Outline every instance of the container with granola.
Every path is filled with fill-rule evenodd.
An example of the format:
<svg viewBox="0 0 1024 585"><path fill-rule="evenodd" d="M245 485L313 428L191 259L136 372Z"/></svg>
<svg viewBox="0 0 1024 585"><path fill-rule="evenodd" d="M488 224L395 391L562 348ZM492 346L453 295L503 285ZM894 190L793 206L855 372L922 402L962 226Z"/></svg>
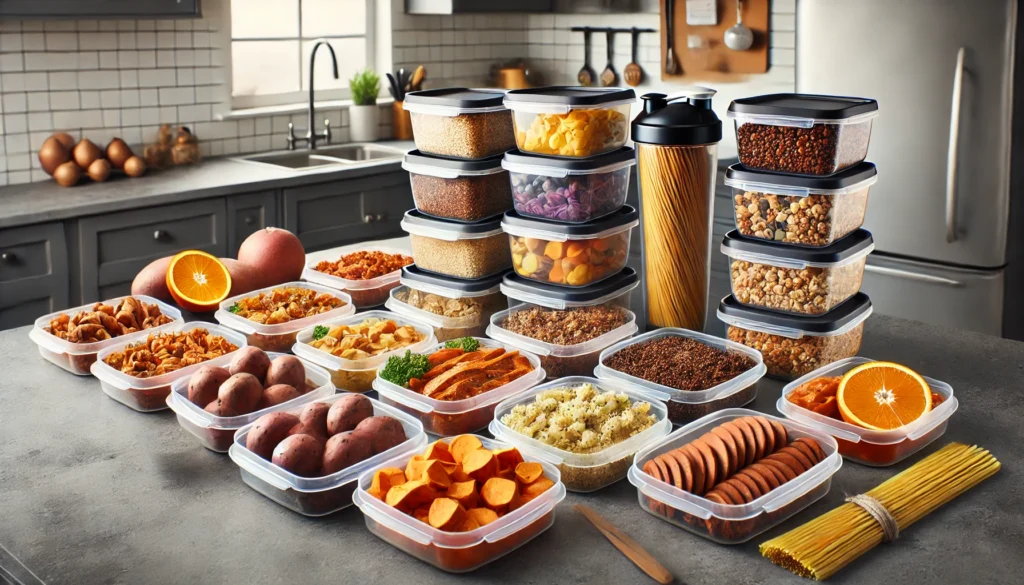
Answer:
<svg viewBox="0 0 1024 585"><path fill-rule="evenodd" d="M506 300L499 288L503 274L475 280L456 279L423 271L414 264L402 269L401 286L392 290L385 307L399 314L417 319L433 326L434 334L439 342L464 337L483 337L492 313L505 308Z"/></svg>
<svg viewBox="0 0 1024 585"><path fill-rule="evenodd" d="M387 300L390 290L398 285L400 269L413 263L413 258L401 250L385 247L371 246L364 249L344 255L335 261L324 260L317 262L308 262L303 271L301 279L343 291L351 297L351 302L357 310L379 306Z"/></svg>

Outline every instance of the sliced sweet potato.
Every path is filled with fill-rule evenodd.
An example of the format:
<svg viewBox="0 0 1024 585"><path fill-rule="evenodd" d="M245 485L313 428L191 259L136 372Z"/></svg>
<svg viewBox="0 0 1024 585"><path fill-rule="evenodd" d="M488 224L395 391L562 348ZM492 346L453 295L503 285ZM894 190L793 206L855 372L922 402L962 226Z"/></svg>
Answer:
<svg viewBox="0 0 1024 585"><path fill-rule="evenodd" d="M514 481L497 477L493 477L486 481L481 489L481 498L488 507L500 514L504 513L514 508L519 496L519 490L517 485Z"/></svg>
<svg viewBox="0 0 1024 585"><path fill-rule="evenodd" d="M479 526L483 526L495 521L499 518L498 514L489 508L471 508L467 510L467 516L475 520Z"/></svg>
<svg viewBox="0 0 1024 585"><path fill-rule="evenodd" d="M456 500L445 497L434 499L430 506L428 516L428 520L430 525L437 529L445 531L452 531L461 527L465 520L466 516L465 510Z"/></svg>
<svg viewBox="0 0 1024 585"><path fill-rule="evenodd" d="M425 469L429 464L429 461L423 459L422 455L416 455L408 462L404 473L407 481L412 481L419 480L422 476Z"/></svg>
<svg viewBox="0 0 1024 585"><path fill-rule="evenodd" d="M445 490L449 487L451 480L447 472L444 467L444 463L437 460L430 460L424 470L420 479L427 482L430 487L439 490Z"/></svg>
<svg viewBox="0 0 1024 585"><path fill-rule="evenodd" d="M546 477L541 477L523 488L523 495L531 498L531 499L541 494L554 486L554 482Z"/></svg>
<svg viewBox="0 0 1024 585"><path fill-rule="evenodd" d="M536 462L522 462L517 465L515 469L515 476L521 485L529 485L536 481L543 476L543 468L541 464Z"/></svg>
<svg viewBox="0 0 1024 585"><path fill-rule="evenodd" d="M467 453L483 448L483 445L477 437L472 435L461 435L454 438L449 445L449 450L453 458L456 463L461 463Z"/></svg>
<svg viewBox="0 0 1024 585"><path fill-rule="evenodd" d="M432 368L447 361L466 353L462 348L444 348L433 353L428 356L428 362Z"/></svg>
<svg viewBox="0 0 1024 585"><path fill-rule="evenodd" d="M474 530L481 526L474 518L467 515L462 525L459 529L459 531L466 532Z"/></svg>
<svg viewBox="0 0 1024 585"><path fill-rule="evenodd" d="M426 524L429 523L429 506L421 506L413 511L413 516L418 520Z"/></svg>
<svg viewBox="0 0 1024 585"><path fill-rule="evenodd" d="M445 462L455 463L455 461L450 452L449 445L442 440L438 440L428 445L428 446L423 454L423 459L427 460L434 459Z"/></svg>
<svg viewBox="0 0 1024 585"><path fill-rule="evenodd" d="M515 469L514 468L525 460L516 447L510 447L509 448L497 449L493 451L499 462L499 467Z"/></svg>
<svg viewBox="0 0 1024 585"><path fill-rule="evenodd" d="M486 449L478 449L465 455L462 463L463 471L470 477L482 483L497 475L498 469L498 460L492 452Z"/></svg>
<svg viewBox="0 0 1024 585"><path fill-rule="evenodd" d="M406 482L406 478L404 473L401 469L395 468L383 468L375 472L370 486L367 490L371 495L385 501L386 495L391 488Z"/></svg>
<svg viewBox="0 0 1024 585"><path fill-rule="evenodd" d="M385 503L391 506L402 510L408 513L422 506L427 504L436 497L436 491L428 485L425 481L419 480L414 480L391 488L388 492L385 498Z"/></svg>
<svg viewBox="0 0 1024 585"><path fill-rule="evenodd" d="M447 497L451 498L457 501L466 508L472 508L476 506L478 501L478 494L476 490L476 481L471 479L467 481L457 481L450 484L447 491Z"/></svg>

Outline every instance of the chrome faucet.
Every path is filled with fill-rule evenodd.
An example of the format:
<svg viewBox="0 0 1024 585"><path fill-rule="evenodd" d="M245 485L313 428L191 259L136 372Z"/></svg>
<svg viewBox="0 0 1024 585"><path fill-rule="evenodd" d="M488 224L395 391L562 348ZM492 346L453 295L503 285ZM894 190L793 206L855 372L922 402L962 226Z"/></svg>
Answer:
<svg viewBox="0 0 1024 585"><path fill-rule="evenodd" d="M334 78L339 79L338 65L334 49L326 39L317 39L311 51L309 70L309 99L307 128L304 136L296 136L294 126L290 121L288 125L287 150L294 150L297 142L305 142L310 150L315 150L318 140L323 139L329 144L331 140L331 131L329 119L324 120L325 129L321 132L314 132L315 121L314 91L315 83L315 62L318 49L323 45L328 48L332 61Z"/></svg>

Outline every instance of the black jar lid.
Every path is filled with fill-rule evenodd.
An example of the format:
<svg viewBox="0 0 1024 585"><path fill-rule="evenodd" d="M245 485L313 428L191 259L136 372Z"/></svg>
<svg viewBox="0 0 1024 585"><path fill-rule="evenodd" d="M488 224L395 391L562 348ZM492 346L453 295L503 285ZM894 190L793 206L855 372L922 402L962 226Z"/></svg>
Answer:
<svg viewBox="0 0 1024 585"><path fill-rule="evenodd" d="M722 123L711 108L711 100L716 91L704 88L695 88L670 96L659 93L649 93L642 96L644 110L632 121L631 130L633 142L670 146L674 145L685 146L709 144L719 142L722 137Z"/></svg>
<svg viewBox="0 0 1024 585"><path fill-rule="evenodd" d="M451 241L482 238L500 234L502 230L501 215L478 222L468 223L431 217L415 209L411 209L405 213L400 226L409 234Z"/></svg>
<svg viewBox="0 0 1024 585"><path fill-rule="evenodd" d="M418 165L454 171L470 173L500 169L503 158L501 154L481 159L458 159L424 153L417 149L405 153L403 160L403 169L408 165Z"/></svg>
<svg viewBox="0 0 1024 585"><path fill-rule="evenodd" d="M617 273L596 283L576 288L572 288L540 282L520 276L513 271L508 272L501 281L501 292L510 298L557 309L579 306L590 306L605 303L631 291L639 285L639 277L634 269L627 267Z"/></svg>
<svg viewBox="0 0 1024 585"><path fill-rule="evenodd" d="M728 109L730 116L734 113L745 114L784 116L825 120L841 120L877 111L879 106L876 100L865 98L793 93L781 93L757 96L735 100L730 105Z"/></svg>
<svg viewBox="0 0 1024 585"><path fill-rule="evenodd" d="M412 288L416 288L415 283L439 288L450 289L469 294L490 292L497 289L506 273L501 273L477 279L460 279L422 270L417 265L413 264L402 267L400 279L403 284L414 283Z"/></svg>
<svg viewBox="0 0 1024 585"><path fill-rule="evenodd" d="M863 292L859 292L826 314L807 316L800 316L775 312L742 304L731 294L722 299L718 308L718 316L723 322L745 328L748 323L754 328L758 325L765 325L764 332L773 332L777 329L779 334L808 334L822 336L832 334L851 325L855 325L869 316L872 311L871 299Z"/></svg>
<svg viewBox="0 0 1024 585"><path fill-rule="evenodd" d="M619 149L591 157L583 158L554 157L534 154L515 149L510 150L504 154L504 161L514 166L519 165L526 165L562 169L572 172L584 172L624 163L632 163L635 159L635 152L633 148L624 146Z"/></svg>
<svg viewBox="0 0 1024 585"><path fill-rule="evenodd" d="M521 103L562 105L576 107L591 107L600 106L614 102L635 100L635 93L633 89L628 89L612 87L605 88L569 86L552 86L546 87L521 89L513 90L506 93L503 101L507 104L517 104Z"/></svg>
<svg viewBox="0 0 1024 585"><path fill-rule="evenodd" d="M725 234L721 246L722 252L728 256L736 256L741 258L745 255L750 254L815 265L837 264L862 254L868 253L874 249L873 237L869 231L860 228L836 242L820 248L810 248L785 245L761 239L753 239L742 237L736 229Z"/></svg>
<svg viewBox="0 0 1024 585"><path fill-rule="evenodd" d="M638 224L639 215L636 209L629 205L625 205L613 213L587 222L571 224L563 223L558 221L526 217L513 210L506 211L501 222L502 227L507 232L513 235L520 235L521 229L530 232L536 231L541 238L540 232L554 236L566 236L570 238L591 238L610 231L617 234L618 228L632 227Z"/></svg>
<svg viewBox="0 0 1024 585"><path fill-rule="evenodd" d="M805 189L812 191L833 191L856 185L877 175L877 169L873 163L864 161L831 176L810 176L754 170L746 168L739 163L735 163L729 166L725 175L726 180L766 184Z"/></svg>
<svg viewBox="0 0 1024 585"><path fill-rule="evenodd" d="M447 108L457 108L465 110L494 109L503 109L503 103L505 92L500 90L487 90L452 87L417 91L406 94L404 102L405 106L439 106Z"/></svg>

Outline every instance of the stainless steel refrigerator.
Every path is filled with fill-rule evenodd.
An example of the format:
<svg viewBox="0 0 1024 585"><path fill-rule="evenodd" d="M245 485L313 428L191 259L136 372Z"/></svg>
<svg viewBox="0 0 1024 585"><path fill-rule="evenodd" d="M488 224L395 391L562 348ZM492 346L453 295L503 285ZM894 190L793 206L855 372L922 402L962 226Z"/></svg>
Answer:
<svg viewBox="0 0 1024 585"><path fill-rule="evenodd" d="M874 124L868 158L879 167L879 180L871 190L865 227L872 232L878 247L869 259L863 287L880 313L1024 340L1024 118L1024 95L1024 86L1014 61L1024 59L1017 36L1020 19L1017 0L799 0L797 4L796 91L870 97L879 101L879 114Z"/></svg>

